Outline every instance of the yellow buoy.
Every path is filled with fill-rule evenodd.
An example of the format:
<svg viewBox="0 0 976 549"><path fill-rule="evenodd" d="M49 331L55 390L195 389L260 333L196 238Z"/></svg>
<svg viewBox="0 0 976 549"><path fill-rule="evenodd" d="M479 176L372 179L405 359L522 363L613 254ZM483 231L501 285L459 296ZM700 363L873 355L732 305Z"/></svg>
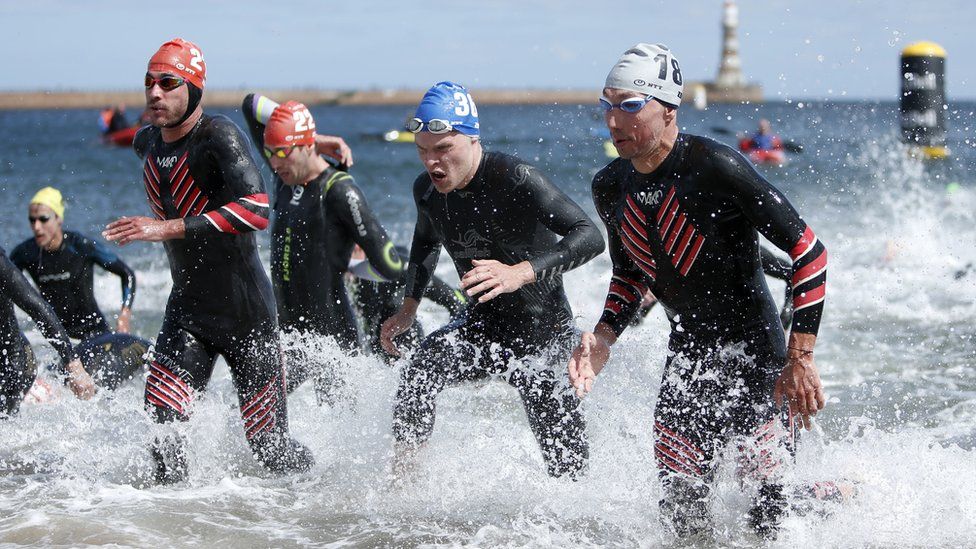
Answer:
<svg viewBox="0 0 976 549"><path fill-rule="evenodd" d="M901 53L901 90L900 105L902 140L913 147L912 153L930 159L945 159L949 154L946 144L946 113L947 107L945 95L945 67L946 51L936 43L923 41L908 45Z"/></svg>

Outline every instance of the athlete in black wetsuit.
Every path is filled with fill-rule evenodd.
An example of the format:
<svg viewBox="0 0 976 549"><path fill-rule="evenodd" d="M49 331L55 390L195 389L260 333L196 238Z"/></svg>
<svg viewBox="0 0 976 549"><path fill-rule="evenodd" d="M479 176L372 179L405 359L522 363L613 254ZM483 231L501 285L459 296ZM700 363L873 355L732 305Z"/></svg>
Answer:
<svg viewBox="0 0 976 549"><path fill-rule="evenodd" d="M375 355L390 357L382 349L380 342L380 330L383 322L397 312L403 302L405 287L405 278L389 281L383 281L368 277L353 277L351 281L354 306L363 324L365 335L365 348ZM468 300L464 292L450 286L436 275L432 275L429 285L423 297L447 309L452 319L456 318L468 304ZM424 337L424 331L419 321L415 321L407 332L401 335L396 342L398 346L412 351ZM397 245L396 250L401 257L409 257L409 250Z"/></svg>
<svg viewBox="0 0 976 549"><path fill-rule="evenodd" d="M260 95L249 94L243 101L242 109L253 139L259 150L266 151L265 157L274 174L275 197L272 231L271 271L281 329L332 337L347 354L359 348L359 335L355 318L343 280L354 246L359 245L364 251L373 275L382 280L395 280L402 277L402 262L387 234L370 209L364 196L350 174L334 169L315 149L314 121L304 104L293 102L272 106L273 102ZM289 392L323 367L314 358L290 353L287 359ZM328 399L323 384L317 383L320 397ZM267 119L259 120L258 115L268 111ZM274 151L288 151L284 157L277 156ZM322 379L323 383L330 384L336 381Z"/></svg>
<svg viewBox="0 0 976 549"><path fill-rule="evenodd" d="M11 252L11 259L17 267L28 272L35 282L46 300L55 308L59 318L71 337L82 340L109 332L110 328L94 297L93 284L93 266L97 264L102 268L120 277L122 285L122 308L131 309L135 291L135 274L129 267L103 245L73 231L64 231L61 245L54 251L43 250L32 237L19 245Z"/></svg>
<svg viewBox="0 0 976 549"><path fill-rule="evenodd" d="M609 347L626 327L648 288L664 306L672 327L667 361L655 414L655 455L663 483L662 515L682 535L708 528L707 495L720 449L733 442L744 455L745 474L760 486L750 521L761 535L773 534L784 510L782 488L776 470L793 444L792 415L781 425L778 401L784 397L805 423L825 404L813 357L813 347L823 308L826 274L826 250L782 193L773 187L735 150L707 138L678 133L676 114L681 91L679 63L664 45L639 44L623 55L608 77L603 100L607 123L620 156L593 178L593 194L596 207L607 228L613 273L603 314L593 333L585 333L569 365L571 379L582 394L588 391L609 355ZM792 257L793 321L788 348L760 263L759 233Z"/></svg>
<svg viewBox="0 0 976 549"><path fill-rule="evenodd" d="M178 38L163 45L150 61L146 78L146 98L153 125L139 130L134 143L135 152L144 160L143 180L153 218L125 217L107 226L105 238L125 244L133 240L164 241L174 283L153 353L144 401L158 423L187 419L193 399L206 388L218 354L225 357L237 389L245 435L257 459L273 472L307 470L314 461L309 450L288 436L285 384L272 288L258 257L255 233L268 225L268 198L242 132L226 117L204 115L200 106L205 70L198 47ZM157 439L152 449L157 482L176 482L186 476L185 448L178 436Z"/></svg>
<svg viewBox="0 0 976 549"><path fill-rule="evenodd" d="M36 362L31 346L21 331L13 309L14 304L34 319L39 330L55 349L60 357L59 372L67 376L66 380L79 398L87 399L94 394L94 385L72 353L72 347L67 334L51 307L29 283L9 259L4 250L0 247L0 420L16 414L25 395L32 385L36 376Z"/></svg>
<svg viewBox="0 0 976 549"><path fill-rule="evenodd" d="M478 136L477 112L467 90L457 84L442 82L429 89L408 129L417 132L417 149L427 171L415 179L414 194L418 215L411 249L404 305L399 312L384 323L381 338L385 350L397 354L392 338L408 329L431 278L442 246L446 248L469 295L480 296L461 318L428 336L403 370L394 408L394 432L400 458L427 440L433 429L436 396L446 385L500 375L518 390L550 475L577 475L586 464L588 453L583 412L557 365L567 349L573 330L573 316L562 285L562 273L588 261L604 250L599 231L583 211L534 167L504 153L483 153ZM532 356L541 358L542 364L519 362Z"/></svg>
<svg viewBox="0 0 976 549"><path fill-rule="evenodd" d="M143 365L143 357L150 344L147 340L128 334L136 283L134 272L105 246L77 233L63 230L65 204L60 192L52 187L47 187L37 192L29 204L29 219L34 237L18 245L11 254L11 259L17 267L29 273L45 298L54 308L61 322L71 337L82 341L75 350L82 359L85 368L101 387L113 389L132 377ZM96 264L121 278L122 300L118 318L119 333L112 332L95 299L93 288L93 271Z"/></svg>

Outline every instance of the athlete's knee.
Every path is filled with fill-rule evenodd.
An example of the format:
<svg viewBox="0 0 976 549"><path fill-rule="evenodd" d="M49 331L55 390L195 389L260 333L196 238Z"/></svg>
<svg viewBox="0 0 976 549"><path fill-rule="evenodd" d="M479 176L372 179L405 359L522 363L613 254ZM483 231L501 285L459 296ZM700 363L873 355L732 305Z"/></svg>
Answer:
<svg viewBox="0 0 976 549"><path fill-rule="evenodd" d="M178 420L185 421L189 416L189 409L193 399L194 391L186 381L172 369L157 361L151 362L145 390L145 405L150 414L157 423L163 423Z"/></svg>

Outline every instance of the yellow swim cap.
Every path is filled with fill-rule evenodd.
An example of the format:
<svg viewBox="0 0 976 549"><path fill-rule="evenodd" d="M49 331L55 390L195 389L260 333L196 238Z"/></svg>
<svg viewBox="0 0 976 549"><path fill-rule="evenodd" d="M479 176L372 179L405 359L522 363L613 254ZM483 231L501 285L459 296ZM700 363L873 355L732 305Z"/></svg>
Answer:
<svg viewBox="0 0 976 549"><path fill-rule="evenodd" d="M39 204L47 206L52 209L59 218L63 219L65 207L62 195L59 190L49 186L38 191L31 200L29 204Z"/></svg>

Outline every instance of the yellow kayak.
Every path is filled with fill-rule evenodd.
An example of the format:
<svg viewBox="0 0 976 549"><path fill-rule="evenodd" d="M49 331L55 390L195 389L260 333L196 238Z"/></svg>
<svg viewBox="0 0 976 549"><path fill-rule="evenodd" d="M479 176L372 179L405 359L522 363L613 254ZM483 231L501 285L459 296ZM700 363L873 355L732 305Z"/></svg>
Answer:
<svg viewBox="0 0 976 549"><path fill-rule="evenodd" d="M384 141L402 143L415 143L415 134L405 131L391 130L384 133L383 136Z"/></svg>

